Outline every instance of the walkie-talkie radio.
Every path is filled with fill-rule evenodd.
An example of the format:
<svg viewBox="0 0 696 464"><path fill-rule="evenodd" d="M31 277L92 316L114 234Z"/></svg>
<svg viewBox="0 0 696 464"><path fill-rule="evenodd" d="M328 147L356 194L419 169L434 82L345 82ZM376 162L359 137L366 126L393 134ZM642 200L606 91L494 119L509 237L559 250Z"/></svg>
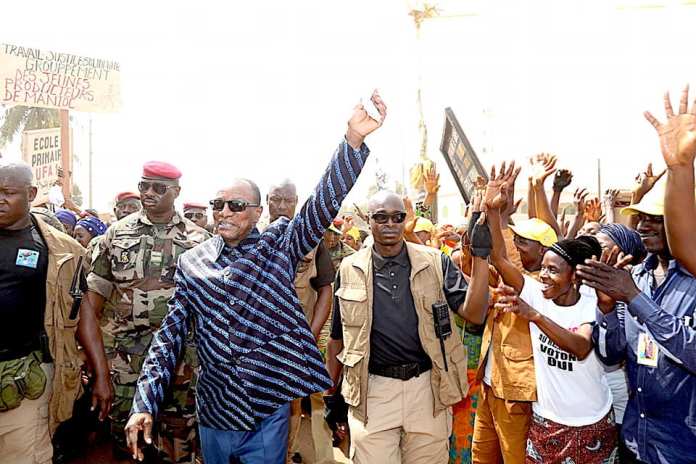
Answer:
<svg viewBox="0 0 696 464"><path fill-rule="evenodd" d="M432 309L436 335L439 339L444 362L445 371L448 371L448 366L444 343L444 340L452 334L448 304L443 302L439 302L432 305Z"/></svg>

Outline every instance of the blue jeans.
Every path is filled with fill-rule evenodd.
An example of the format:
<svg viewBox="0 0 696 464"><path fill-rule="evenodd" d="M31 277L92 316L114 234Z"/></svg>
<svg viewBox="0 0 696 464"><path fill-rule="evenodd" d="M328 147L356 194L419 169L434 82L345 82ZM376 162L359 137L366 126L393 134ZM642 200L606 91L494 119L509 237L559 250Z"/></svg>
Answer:
<svg viewBox="0 0 696 464"><path fill-rule="evenodd" d="M286 404L262 421L254 431L225 431L199 426L203 456L205 464L227 464L231 463L250 464L285 464L287 457L288 435L290 411L290 405Z"/></svg>

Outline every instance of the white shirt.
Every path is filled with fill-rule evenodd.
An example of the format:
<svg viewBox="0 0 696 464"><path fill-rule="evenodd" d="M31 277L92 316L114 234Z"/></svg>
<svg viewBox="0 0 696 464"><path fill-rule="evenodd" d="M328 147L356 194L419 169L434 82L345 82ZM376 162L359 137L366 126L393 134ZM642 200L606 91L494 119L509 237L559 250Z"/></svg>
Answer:
<svg viewBox="0 0 696 464"><path fill-rule="evenodd" d="M609 411L612 405L612 397L607 382L603 366L593 351L583 360L579 360L573 355L561 349L534 323L530 323L537 388L537 400L533 405L533 409L536 414L560 424L577 427L593 424L601 420ZM595 322L596 318L597 299L595 294L581 290L579 302L572 306L558 306L553 301L544 298L541 289L543 284L525 275L524 284L520 297L533 308L565 329L576 332L582 324Z"/></svg>
<svg viewBox="0 0 696 464"><path fill-rule="evenodd" d="M491 386L492 382L491 377L492 379L492 363L493 365L492 356L493 356L492 351L492 339L489 345L486 357L486 363L484 371L484 375L483 380L486 385Z"/></svg>

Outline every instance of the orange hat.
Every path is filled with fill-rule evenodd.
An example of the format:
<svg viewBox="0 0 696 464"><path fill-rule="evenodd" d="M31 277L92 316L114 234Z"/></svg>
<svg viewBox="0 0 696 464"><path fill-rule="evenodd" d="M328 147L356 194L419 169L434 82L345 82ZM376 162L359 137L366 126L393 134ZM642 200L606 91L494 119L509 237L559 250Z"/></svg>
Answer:
<svg viewBox="0 0 696 464"><path fill-rule="evenodd" d="M182 175L181 171L170 163L158 161L152 161L144 163L142 177L147 178L159 178L173 180L179 179Z"/></svg>

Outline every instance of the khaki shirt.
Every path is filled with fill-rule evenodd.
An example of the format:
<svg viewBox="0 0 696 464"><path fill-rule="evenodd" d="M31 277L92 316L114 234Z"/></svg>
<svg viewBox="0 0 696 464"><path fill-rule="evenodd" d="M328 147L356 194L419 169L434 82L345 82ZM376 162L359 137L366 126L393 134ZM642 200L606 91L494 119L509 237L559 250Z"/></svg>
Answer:
<svg viewBox="0 0 696 464"><path fill-rule="evenodd" d="M512 401L536 401L536 384L529 321L512 313L505 313L494 308L495 301L492 300L486 322L482 341L480 358L477 375L477 379L481 381L484 375L489 347L492 358L491 388L495 396L502 399ZM510 260L518 269L523 270L519 254L513 242L513 234L508 228L503 230L507 254Z"/></svg>

